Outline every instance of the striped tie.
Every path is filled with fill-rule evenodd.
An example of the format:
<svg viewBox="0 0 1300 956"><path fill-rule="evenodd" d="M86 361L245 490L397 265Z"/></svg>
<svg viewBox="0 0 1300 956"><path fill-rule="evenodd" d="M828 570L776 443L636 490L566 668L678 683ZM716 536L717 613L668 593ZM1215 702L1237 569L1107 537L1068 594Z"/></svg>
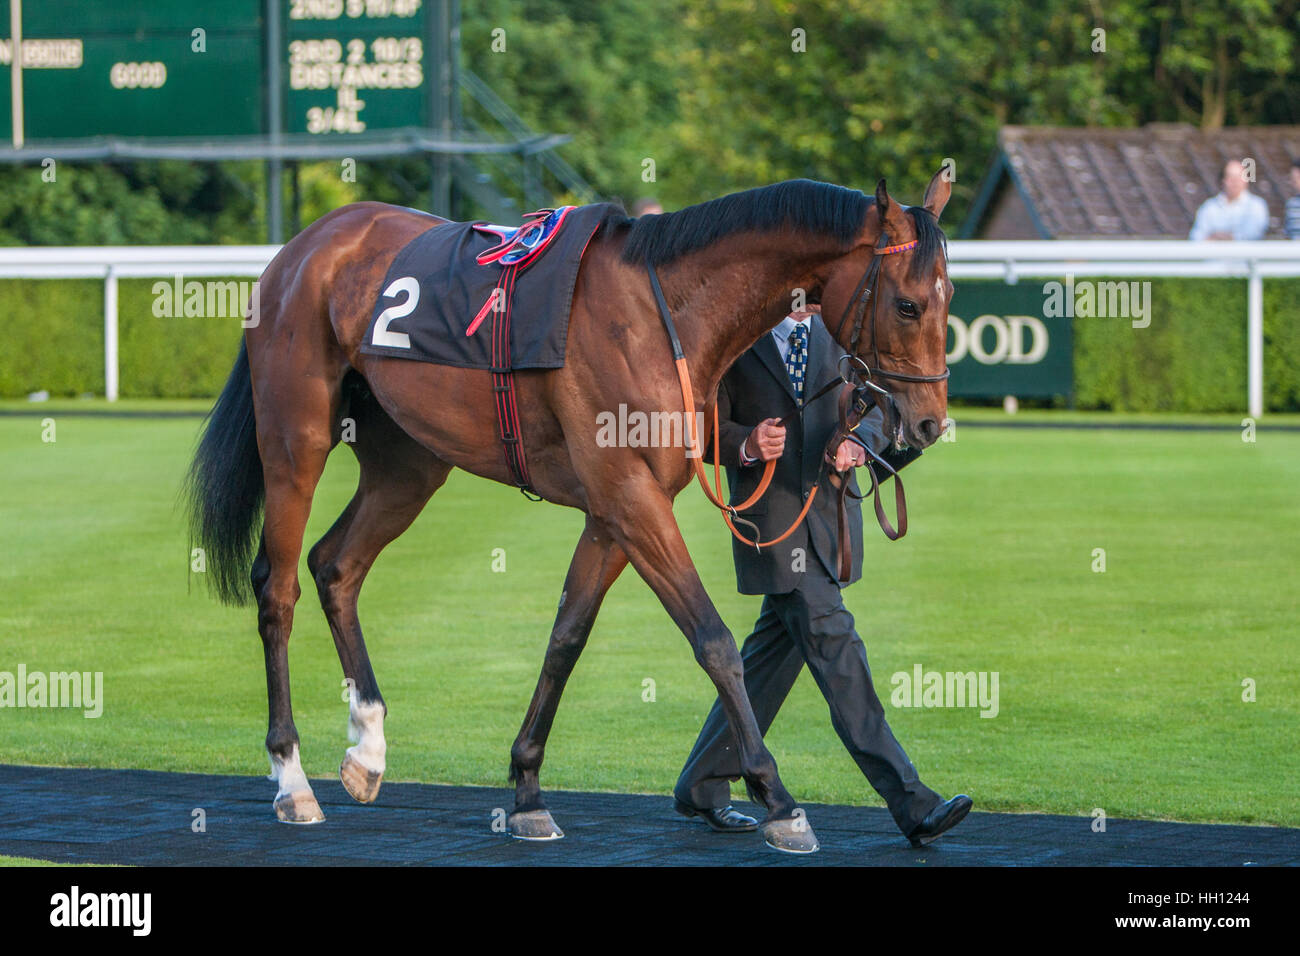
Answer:
<svg viewBox="0 0 1300 956"><path fill-rule="evenodd" d="M789 337L789 348L786 359L786 368L795 392L797 400L802 403L805 385L805 374L808 356L808 326L801 323L796 325L794 330Z"/></svg>

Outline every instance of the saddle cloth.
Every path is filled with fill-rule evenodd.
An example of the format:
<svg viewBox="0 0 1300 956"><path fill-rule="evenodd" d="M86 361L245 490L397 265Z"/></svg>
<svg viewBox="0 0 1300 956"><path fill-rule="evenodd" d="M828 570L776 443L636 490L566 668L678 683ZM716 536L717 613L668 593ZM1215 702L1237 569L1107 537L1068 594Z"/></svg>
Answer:
<svg viewBox="0 0 1300 956"><path fill-rule="evenodd" d="M361 352L466 368L492 369L493 302L510 310L508 363L510 369L558 368L564 365L566 336L574 287L584 251L604 219L622 212L612 204L603 203L531 213L526 224L516 228L479 223L449 223L433 227L409 242L397 255L382 282ZM506 267L516 272L502 302L496 290Z"/></svg>

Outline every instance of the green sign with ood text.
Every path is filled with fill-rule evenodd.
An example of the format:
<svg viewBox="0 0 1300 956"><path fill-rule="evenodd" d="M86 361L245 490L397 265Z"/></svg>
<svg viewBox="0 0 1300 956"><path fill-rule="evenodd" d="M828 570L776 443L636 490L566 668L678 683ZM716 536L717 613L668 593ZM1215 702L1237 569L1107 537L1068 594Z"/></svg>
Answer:
<svg viewBox="0 0 1300 956"><path fill-rule="evenodd" d="M1072 319L1052 308L1042 281L1024 280L1014 286L994 281L963 280L956 283L957 290L950 307L947 344L948 364L952 371L948 394L959 397L994 397L1010 395L1029 397L1069 396L1073 392Z"/></svg>

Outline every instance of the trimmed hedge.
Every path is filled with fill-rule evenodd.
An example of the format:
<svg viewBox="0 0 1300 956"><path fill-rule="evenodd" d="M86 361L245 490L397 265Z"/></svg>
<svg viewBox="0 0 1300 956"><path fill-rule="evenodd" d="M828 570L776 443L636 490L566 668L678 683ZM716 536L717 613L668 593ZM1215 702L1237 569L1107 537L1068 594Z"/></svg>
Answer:
<svg viewBox="0 0 1300 956"><path fill-rule="evenodd" d="M1165 278L1151 281L1150 326L1133 329L1130 318L1077 318L1074 322L1076 405L1081 408L1134 411L1226 412L1242 410L1246 399L1245 280L1186 280Z"/></svg>
<svg viewBox="0 0 1300 956"><path fill-rule="evenodd" d="M20 397L44 389L56 396L76 396L86 392L104 394L103 346L103 284L97 280L43 280L9 279L0 283L0 397Z"/></svg>
<svg viewBox="0 0 1300 956"><path fill-rule="evenodd" d="M1300 280L1270 280L1265 278L1263 283L1264 297L1264 384L1266 409L1273 411L1300 411Z"/></svg>
<svg viewBox="0 0 1300 956"><path fill-rule="evenodd" d="M99 280L12 280L0 280L0 394L0 398L14 398L45 389L54 397L72 397L87 393L103 395L105 388L103 365L103 283ZM121 397L214 397L220 390L234 362L242 330L239 318L155 317L153 308L155 279L121 279L118 284L119 344L119 390Z"/></svg>
<svg viewBox="0 0 1300 956"><path fill-rule="evenodd" d="M1152 279L1151 325L1135 330L1128 319L1076 319L1074 329L1076 407L1136 411L1241 412L1246 396L1245 280L1177 279ZM0 282L0 397L14 398L45 388L55 397L104 392L102 283L97 280L14 280ZM153 313L155 279L119 281L119 338L120 392L123 397L213 397L218 393L232 365L242 330L237 318L158 318ZM1270 411L1300 411L1300 280L1265 279L1265 404Z"/></svg>
<svg viewBox="0 0 1300 956"><path fill-rule="evenodd" d="M1247 393L1246 279L1150 279L1151 283L1151 325L1144 329L1133 329L1129 319L1076 319L1074 325L1076 404L1078 408L1128 411L1242 412ZM1265 408L1270 411L1300 411L1300 279L1264 279L1264 366Z"/></svg>
<svg viewBox="0 0 1300 956"><path fill-rule="evenodd" d="M235 361L243 331L239 317L155 317L153 306L155 299L152 288L159 280L119 280L119 370L120 392L123 397L215 397L223 386ZM204 279L199 281L251 283L252 278L238 279Z"/></svg>

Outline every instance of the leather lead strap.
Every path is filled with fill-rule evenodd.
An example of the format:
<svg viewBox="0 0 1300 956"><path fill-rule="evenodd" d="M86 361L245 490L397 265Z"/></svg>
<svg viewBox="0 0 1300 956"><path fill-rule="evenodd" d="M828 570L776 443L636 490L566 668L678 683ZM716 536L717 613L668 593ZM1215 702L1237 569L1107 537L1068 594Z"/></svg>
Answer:
<svg viewBox="0 0 1300 956"><path fill-rule="evenodd" d="M647 258L646 265L650 279L652 289L660 315L669 336L674 360L679 361L684 359L684 353L672 318L670 309L666 301L658 275L652 263ZM687 409L688 413L693 409Z"/></svg>
<svg viewBox="0 0 1300 956"><path fill-rule="evenodd" d="M767 462L758 486L750 497L740 504L733 506L726 503L722 489L720 458L720 440L717 405L715 400L713 417L714 473L713 487L709 483L703 464L702 437L696 433L695 403L688 365L656 270L648 258L646 266L660 315L670 340L682 395L685 419L684 430L695 475L708 500L724 513L724 519L735 537L743 543L757 550L783 541L796 529L806 515L816 494L816 487L812 490L798 518L785 533L771 541L763 542L745 537L736 529L734 520L750 524L737 514L751 507L766 493L775 470L776 459Z"/></svg>
<svg viewBox="0 0 1300 956"><path fill-rule="evenodd" d="M841 441L848 440L862 447L872 461L866 469L872 483L873 506L879 525L889 540L898 540L907 533L907 514L905 493L902 481L896 470L856 434L856 430L866 412L875 401L856 400L858 389L846 384L842 389L838 402L840 424L827 446L826 459L829 463ZM838 527L837 558L839 580L844 583L852 577L852 557L846 500L849 496L859 500L865 496L854 495L849 489L847 473L833 472L829 479L837 492L837 519ZM895 481L895 501L898 524L896 529L889 521L881 500L880 480L875 471L876 463Z"/></svg>

